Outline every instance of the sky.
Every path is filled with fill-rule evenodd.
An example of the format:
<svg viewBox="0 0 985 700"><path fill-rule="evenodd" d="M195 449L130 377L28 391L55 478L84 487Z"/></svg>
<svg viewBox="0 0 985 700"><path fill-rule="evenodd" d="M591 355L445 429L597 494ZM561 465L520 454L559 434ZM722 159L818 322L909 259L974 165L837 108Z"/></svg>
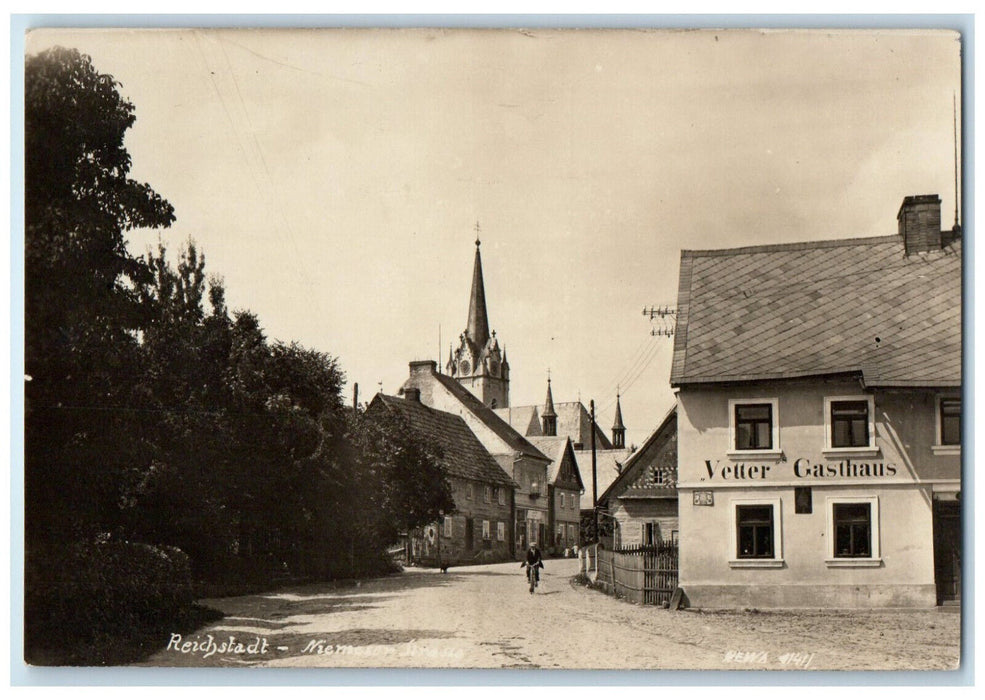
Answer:
<svg viewBox="0 0 985 700"><path fill-rule="evenodd" d="M442 358L465 327L478 221L490 325L510 357L512 405L543 403L549 370L555 401L595 400L602 429L610 428L618 389L629 443L641 444L675 402L669 379L673 339L650 334L674 324L642 315L643 307L676 305L680 250L896 234L896 215L904 195L939 193L944 227L954 222L954 99L960 103L960 41L954 33L921 31L581 30L37 30L27 37L28 54L58 44L89 53L97 70L114 76L138 117L125 142L133 160L132 177L147 183L174 205L177 222L168 230L131 232L130 247L138 255L162 240L174 253L191 237L206 255L206 270L223 278L230 307L256 312L269 338L316 348L337 357L347 377L347 401L357 381L362 402L379 390L395 394L415 360Z"/></svg>

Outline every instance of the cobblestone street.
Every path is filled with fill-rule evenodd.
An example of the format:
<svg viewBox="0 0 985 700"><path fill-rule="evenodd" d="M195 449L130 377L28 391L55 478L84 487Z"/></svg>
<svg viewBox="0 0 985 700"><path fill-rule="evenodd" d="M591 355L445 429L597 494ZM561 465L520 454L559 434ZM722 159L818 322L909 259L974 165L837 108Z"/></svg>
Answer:
<svg viewBox="0 0 985 700"><path fill-rule="evenodd" d="M224 612L227 617L197 632L166 640L169 646L141 664L156 666L232 666L542 668L699 669L945 669L957 667L959 653L960 615L936 610L859 612L786 611L725 613L669 610L631 605L573 583L576 560L551 560L537 594L530 595L517 563L451 569L448 573L411 569L399 575L345 586L317 585L290 589L268 594L202 601Z"/></svg>

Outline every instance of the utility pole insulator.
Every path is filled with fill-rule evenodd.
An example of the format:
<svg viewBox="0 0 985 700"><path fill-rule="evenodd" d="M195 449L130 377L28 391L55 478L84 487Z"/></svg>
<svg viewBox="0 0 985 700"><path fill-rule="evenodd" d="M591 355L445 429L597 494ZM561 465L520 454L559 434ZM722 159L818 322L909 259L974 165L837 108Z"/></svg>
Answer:
<svg viewBox="0 0 985 700"><path fill-rule="evenodd" d="M676 315L676 308L671 308L668 304L661 307L650 306L649 308L644 307L642 314L650 319L657 317L663 318Z"/></svg>

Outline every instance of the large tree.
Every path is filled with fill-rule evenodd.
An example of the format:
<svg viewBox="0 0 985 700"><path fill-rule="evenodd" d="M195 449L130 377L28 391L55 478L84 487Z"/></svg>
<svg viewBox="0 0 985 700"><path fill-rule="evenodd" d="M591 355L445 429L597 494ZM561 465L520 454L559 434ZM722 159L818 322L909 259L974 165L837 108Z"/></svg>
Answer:
<svg viewBox="0 0 985 700"><path fill-rule="evenodd" d="M137 227L168 227L174 219L172 207L149 187L128 177L131 161L123 137L135 120L134 106L120 96L114 77L97 72L88 57L70 49L55 48L27 58L25 70L25 244L26 438L27 541L89 535L116 525L120 473L138 457L142 446L133 437L133 377L139 365L138 332L145 322L147 309L140 304L136 288L150 280L151 271L145 260L129 254L124 233Z"/></svg>

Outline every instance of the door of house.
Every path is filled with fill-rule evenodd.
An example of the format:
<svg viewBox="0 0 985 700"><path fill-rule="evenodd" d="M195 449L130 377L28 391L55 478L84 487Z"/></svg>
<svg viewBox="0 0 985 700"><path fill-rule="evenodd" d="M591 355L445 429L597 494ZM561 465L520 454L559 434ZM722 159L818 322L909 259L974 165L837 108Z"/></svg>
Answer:
<svg viewBox="0 0 985 700"><path fill-rule="evenodd" d="M474 546L474 518L466 518L465 543L466 550L472 550Z"/></svg>
<svg viewBox="0 0 985 700"><path fill-rule="evenodd" d="M945 502L935 501L934 506L934 533L935 575L938 604L959 603L961 598L961 550L962 538L960 508L960 502Z"/></svg>

